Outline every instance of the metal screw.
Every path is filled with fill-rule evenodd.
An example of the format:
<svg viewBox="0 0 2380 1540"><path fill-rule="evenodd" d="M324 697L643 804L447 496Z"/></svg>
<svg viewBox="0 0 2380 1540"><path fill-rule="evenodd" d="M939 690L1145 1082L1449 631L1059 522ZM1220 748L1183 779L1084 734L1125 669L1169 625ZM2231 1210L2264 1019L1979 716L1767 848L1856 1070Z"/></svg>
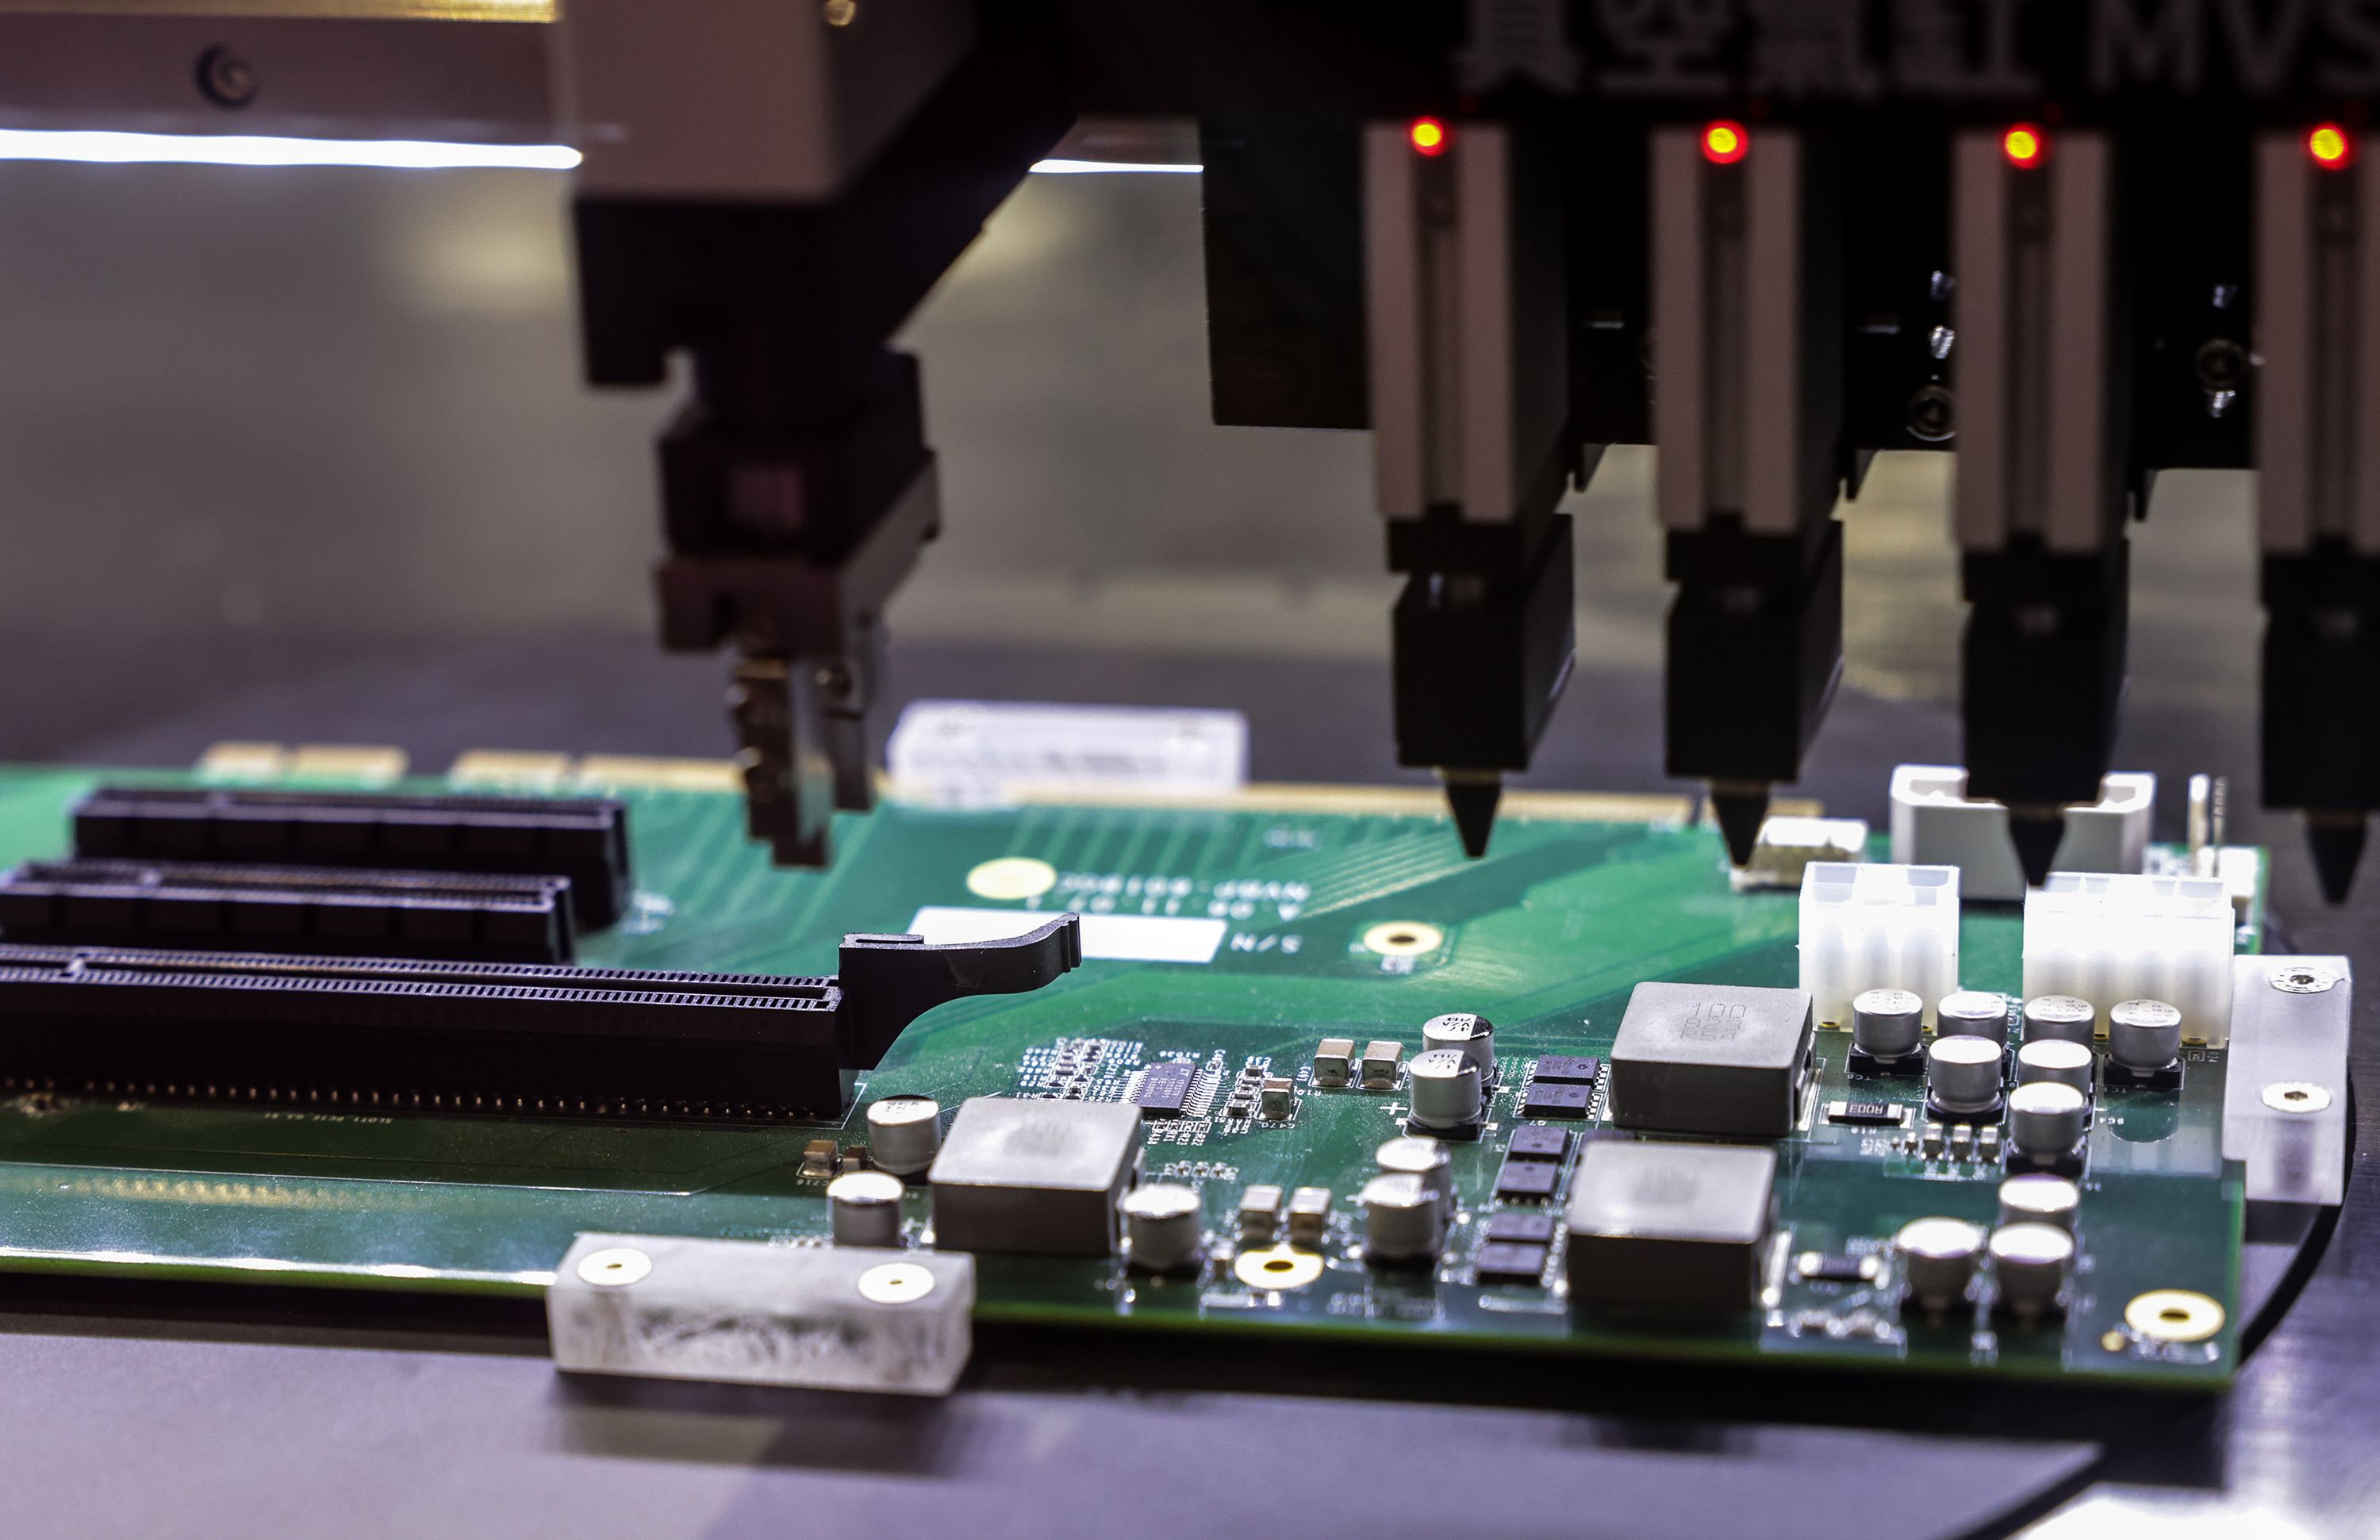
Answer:
<svg viewBox="0 0 2380 1540"><path fill-rule="evenodd" d="M2311 1114L2325 1110L2331 1106L2333 1098L2329 1089L2316 1084L2305 1082L2274 1082L2262 1089L2261 1099L2267 1108L2284 1112Z"/></svg>
<svg viewBox="0 0 2380 1540"><path fill-rule="evenodd" d="M1956 435L1955 396L1947 387L1927 384L1911 397L1907 410L1907 426L1911 435L1925 443L1946 443Z"/></svg>
<svg viewBox="0 0 2380 1540"><path fill-rule="evenodd" d="M2317 964L2294 964L2276 970L2268 976L2272 987L2280 991L2300 994L2314 994L2327 991L2340 982L2340 976L2335 970Z"/></svg>
<svg viewBox="0 0 2380 1540"><path fill-rule="evenodd" d="M244 108L258 96L260 86L252 67L225 46L214 46L203 52L197 64L196 78L200 91L217 105L228 109Z"/></svg>
<svg viewBox="0 0 2380 1540"><path fill-rule="evenodd" d="M1937 361L1949 359L1955 345L1956 334L1953 329L1946 325L1937 325L1931 330L1928 339L1928 352Z"/></svg>
<svg viewBox="0 0 2380 1540"><path fill-rule="evenodd" d="M633 1247L613 1247L590 1253L581 1260L577 1270L581 1280L592 1286L619 1287L636 1283L650 1274L653 1265L649 1255Z"/></svg>
<svg viewBox="0 0 2380 1540"><path fill-rule="evenodd" d="M2208 391L2228 391L2237 387L2244 378L2248 366L2248 355L2237 343L2227 338L2217 337L2204 342L2194 358L2198 380Z"/></svg>

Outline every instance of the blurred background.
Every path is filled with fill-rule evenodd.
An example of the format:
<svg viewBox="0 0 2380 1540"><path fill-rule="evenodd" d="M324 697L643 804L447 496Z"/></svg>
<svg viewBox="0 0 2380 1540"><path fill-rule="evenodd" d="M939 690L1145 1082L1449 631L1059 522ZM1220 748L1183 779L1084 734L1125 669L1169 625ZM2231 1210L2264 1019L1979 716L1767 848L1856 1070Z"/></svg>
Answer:
<svg viewBox="0 0 2380 1540"><path fill-rule="evenodd" d="M659 653L648 579L659 545L652 443L673 394L599 394L579 383L564 176L548 172L0 164L0 451L8 531L0 564L0 757L182 764L218 737L399 743L428 770L469 746L722 754L722 661ZM1214 428L1207 404L1196 176L1099 174L1029 177L906 331L925 364L929 436L941 456L946 530L892 608L894 697L925 694L1235 706L1250 712L1258 778L1395 779L1386 669L1390 599L1364 434ZM1850 555L1845 685L1803 787L1842 812L1881 818L1884 763L1956 758L1957 571L1946 533L1947 459L1887 455L1845 516ZM2136 543L2128 768L2229 773L2238 808L2252 806L2256 611L2245 476L2171 475ZM1648 502L1650 451L1616 450L1571 511L1579 515L1579 670L1526 784L1606 790L1659 784L1659 624L1669 599Z"/></svg>

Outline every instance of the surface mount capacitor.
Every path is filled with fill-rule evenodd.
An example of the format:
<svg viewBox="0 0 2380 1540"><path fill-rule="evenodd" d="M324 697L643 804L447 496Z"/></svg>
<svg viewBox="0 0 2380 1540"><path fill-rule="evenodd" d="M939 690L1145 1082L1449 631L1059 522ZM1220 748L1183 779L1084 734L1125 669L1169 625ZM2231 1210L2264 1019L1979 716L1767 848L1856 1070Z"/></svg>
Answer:
<svg viewBox="0 0 2380 1540"><path fill-rule="evenodd" d="M1381 1175L1410 1175L1418 1179L1444 1203L1451 1203L1452 1193L1451 1152L1442 1141L1422 1135L1402 1135L1384 1141L1376 1151L1376 1162Z"/></svg>
<svg viewBox="0 0 2380 1540"><path fill-rule="evenodd" d="M2150 1072L2165 1068L2179 1058L2182 1026L2182 1014L2176 1006L2162 1000L2142 999L2120 1001L2108 1011L2108 1052L2112 1061L2129 1070Z"/></svg>
<svg viewBox="0 0 2380 1540"><path fill-rule="evenodd" d="M1912 991L1895 988L1874 988L1862 992L1852 1000L1852 1032L1854 1048L1878 1060L1897 1060L1920 1051L1925 1009L1921 997Z"/></svg>
<svg viewBox="0 0 2380 1540"><path fill-rule="evenodd" d="M1998 1192L1998 1219L2001 1226L2024 1222L2049 1223L2071 1231L2075 1222L2081 1194L2079 1185L2068 1178L2046 1172L2033 1172L2010 1177L2001 1183Z"/></svg>
<svg viewBox="0 0 2380 1540"><path fill-rule="evenodd" d="M1990 991L1961 990L1943 997L1937 1008L1937 1035L1944 1037L1961 1035L1980 1037L2004 1045L2008 1037L2008 997Z"/></svg>
<svg viewBox="0 0 2380 1540"><path fill-rule="evenodd" d="M2070 1085L2088 1096L2092 1084L2095 1055L2087 1042L2055 1037L2028 1040L2017 1050L2015 1073L2019 1085L2046 1082Z"/></svg>
<svg viewBox="0 0 2380 1540"><path fill-rule="evenodd" d="M2036 1160L2052 1160L2069 1154L2082 1139L2087 1125L2089 1099L2072 1085L2052 1081L2038 1081L2019 1086L2009 1096L2009 1143L2017 1153Z"/></svg>
<svg viewBox="0 0 2380 1540"><path fill-rule="evenodd" d="M1449 1049L1461 1050L1475 1067L1483 1085L1495 1079L1496 1064L1493 1025L1487 1018L1472 1013L1446 1013L1430 1019L1423 1026L1424 1050Z"/></svg>
<svg viewBox="0 0 2380 1540"><path fill-rule="evenodd" d="M904 1176L923 1171L932 1164L941 1144L940 1106L933 1098L918 1096L887 1097L870 1104L867 1112L870 1159L875 1166Z"/></svg>
<svg viewBox="0 0 2380 1540"><path fill-rule="evenodd" d="M1428 1128L1454 1129L1478 1122L1484 1102L1480 1071L1463 1049L1439 1048L1426 1050L1413 1058L1409 1070L1410 1111L1414 1122Z"/></svg>
<svg viewBox="0 0 2380 1540"><path fill-rule="evenodd" d="M2094 1039L2096 1022L2096 1009L2087 1000L2069 995L2039 995L2026 1001L2022 1007L2023 1038L2026 1043L2044 1040L2066 1040L2089 1045Z"/></svg>
<svg viewBox="0 0 2380 1540"><path fill-rule="evenodd" d="M1985 1234L1979 1226L1956 1219L1934 1216L1909 1222L1896 1235L1895 1249L1901 1260L1904 1288L1912 1299L1924 1310L1937 1315L1947 1312L1965 1299L1985 1245Z"/></svg>
<svg viewBox="0 0 2380 1540"><path fill-rule="evenodd" d="M900 1178L883 1170L859 1170L838 1176L827 1185L832 1240L836 1245L888 1248L900 1246L905 1188Z"/></svg>
<svg viewBox="0 0 2380 1540"><path fill-rule="evenodd" d="M1996 1104L2002 1088L2004 1045L1990 1038L1966 1035L1937 1037L1927 1049L1926 1084L1930 1100L1946 1113L1970 1113L1986 1111Z"/></svg>
<svg viewBox="0 0 2380 1540"><path fill-rule="evenodd" d="M2071 1232L2056 1225L2030 1221L2004 1224L1994 1231L1989 1242L1998 1308L2023 1321L2058 1313L2063 1306L2066 1288L2077 1248Z"/></svg>
<svg viewBox="0 0 2380 1540"><path fill-rule="evenodd" d="M1372 1178L1358 1194L1366 1222L1366 1250L1367 1257L1388 1261L1422 1261L1436 1257L1442 1246L1445 1222L1444 1207L1419 1176L1385 1174Z"/></svg>
<svg viewBox="0 0 2380 1540"><path fill-rule="evenodd" d="M1152 1183L1132 1188L1121 1201L1132 1266L1149 1272L1179 1271L1196 1263L1203 1248L1202 1203L1197 1189L1179 1183Z"/></svg>

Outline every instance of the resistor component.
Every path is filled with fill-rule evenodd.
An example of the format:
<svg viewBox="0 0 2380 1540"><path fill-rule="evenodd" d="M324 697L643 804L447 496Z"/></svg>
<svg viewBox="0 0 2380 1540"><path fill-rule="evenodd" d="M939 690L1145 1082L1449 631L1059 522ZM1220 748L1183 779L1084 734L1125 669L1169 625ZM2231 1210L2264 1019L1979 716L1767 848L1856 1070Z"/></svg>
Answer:
<svg viewBox="0 0 2380 1540"><path fill-rule="evenodd" d="M1422 1135L1403 1135L1383 1142L1376 1152L1377 1166L1381 1174L1415 1176L1443 1202L1451 1206L1452 1192L1451 1152L1442 1141Z"/></svg>
<svg viewBox="0 0 2380 1540"><path fill-rule="evenodd" d="M1132 1188L1120 1202L1129 1241L1131 1265L1149 1272L1173 1272L1195 1265L1203 1250L1202 1206L1199 1193L1193 1187L1176 1183L1153 1183Z"/></svg>
<svg viewBox="0 0 2380 1540"><path fill-rule="evenodd" d="M1388 1173L1371 1178L1358 1195L1366 1216L1366 1250L1367 1257L1390 1261L1418 1261L1435 1258L1442 1248L1445 1221L1444 1207L1418 1176Z"/></svg>
<svg viewBox="0 0 2380 1540"><path fill-rule="evenodd" d="M1923 1033L1924 1002L1917 994L1901 988L1873 988L1861 993L1852 1000L1852 1033L1854 1048L1878 1060L1897 1060L1920 1051Z"/></svg>
<svg viewBox="0 0 2380 1540"><path fill-rule="evenodd" d="M871 1162L881 1170L905 1176L926 1170L931 1164L941 1146L940 1106L934 1099L921 1096L885 1097L870 1104L866 1114Z"/></svg>
<svg viewBox="0 0 2380 1540"><path fill-rule="evenodd" d="M2022 1009L2023 1040L2027 1043L2043 1040L2066 1040L2089 1045L2095 1036L2096 1011L2090 1001L2071 995L2039 995L2026 1001Z"/></svg>
<svg viewBox="0 0 2380 1540"><path fill-rule="evenodd" d="M1910 1222L1898 1232L1894 1245L1901 1260L1904 1289L1925 1312L1942 1315L1965 1299L1985 1245L1985 1235L1980 1226L1948 1217L1928 1217Z"/></svg>
<svg viewBox="0 0 2380 1540"><path fill-rule="evenodd" d="M1426 1050L1412 1059L1409 1073L1412 1121L1429 1128L1454 1129L1478 1122L1483 1103L1482 1078L1476 1066L1463 1049L1441 1048Z"/></svg>
<svg viewBox="0 0 2380 1540"><path fill-rule="evenodd" d="M2057 1037L2039 1037L2027 1041L2017 1050L2015 1076L2020 1085L2046 1082L2068 1085L2088 1096L2092 1085L2095 1057L2089 1043Z"/></svg>
<svg viewBox="0 0 2380 1540"><path fill-rule="evenodd" d="M1492 1024L1485 1017L1471 1013L1448 1013L1432 1018L1423 1025L1424 1050L1445 1049L1460 1049L1473 1064L1483 1085L1494 1081L1497 1069Z"/></svg>
<svg viewBox="0 0 2380 1540"><path fill-rule="evenodd" d="M2036 1160L2052 1160L2069 1154L2082 1138L2087 1125L2089 1099L2072 1085L2050 1081L2038 1081L2017 1087L2009 1097L2009 1143L2017 1153Z"/></svg>
<svg viewBox="0 0 2380 1540"><path fill-rule="evenodd" d="M2080 1199L2080 1185L2068 1178L2050 1173L2035 1172L2013 1176L2001 1182L1998 1192L1998 1216L2001 1226L2026 1222L2052 1224L2070 1231L2074 1225Z"/></svg>
<svg viewBox="0 0 2380 1540"><path fill-rule="evenodd" d="M1960 990L1944 997L1937 1006L1937 1035L1944 1037L1961 1035L1980 1037L2004 1045L2008 1037L2009 1010L2007 996L1988 991Z"/></svg>
<svg viewBox="0 0 2380 1540"><path fill-rule="evenodd" d="M2034 1221L2003 1224L1993 1232L1989 1243L1998 1309L2027 1322L2063 1309L2066 1287L2077 1248L2071 1232L2055 1225Z"/></svg>
<svg viewBox="0 0 2380 1540"><path fill-rule="evenodd" d="M2173 1063L2179 1057L2183 1019L2180 1009L2166 1001L2143 999L2120 1001L2108 1011L2108 1057L2123 1068L2142 1072L2155 1072Z"/></svg>
<svg viewBox="0 0 2380 1540"><path fill-rule="evenodd" d="M900 1178L883 1170L859 1170L838 1176L827 1185L833 1243L843 1246L898 1247L901 1243L905 1186Z"/></svg>
<svg viewBox="0 0 2380 1540"><path fill-rule="evenodd" d="M1926 1081L1930 1100L1943 1111L1953 1113L1983 1112L1992 1108L1999 1097L2003 1082L2002 1063L2005 1050L2001 1043L1988 1037L1962 1034L1937 1038L1927 1049Z"/></svg>

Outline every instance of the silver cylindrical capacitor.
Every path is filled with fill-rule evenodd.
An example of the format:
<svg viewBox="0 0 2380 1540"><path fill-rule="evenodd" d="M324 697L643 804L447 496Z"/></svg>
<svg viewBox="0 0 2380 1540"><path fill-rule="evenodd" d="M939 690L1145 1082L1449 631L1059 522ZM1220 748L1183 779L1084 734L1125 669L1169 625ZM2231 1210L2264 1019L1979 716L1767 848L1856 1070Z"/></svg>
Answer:
<svg viewBox="0 0 2380 1540"><path fill-rule="evenodd" d="M2008 1040L2008 998L1996 992L1962 990L1945 996L1937 1006L1937 1028L1938 1036L1967 1035L1980 1037L2003 1044Z"/></svg>
<svg viewBox="0 0 2380 1540"><path fill-rule="evenodd" d="M1913 1220L1900 1230L1894 1244L1901 1261L1904 1290L1924 1309L1936 1315L1949 1311L1966 1298L1985 1245L1985 1235L1980 1226L1951 1218L1935 1217Z"/></svg>
<svg viewBox="0 0 2380 1540"><path fill-rule="evenodd" d="M919 1096L893 1096L872 1102L867 1110L870 1161L885 1170L907 1176L929 1169L939 1150L941 1108L933 1098Z"/></svg>
<svg viewBox="0 0 2380 1540"><path fill-rule="evenodd" d="M2164 1069L2179 1057L2183 1019L2178 1008L2165 1001L2146 999L2121 1001L2108 1009L2108 1049L2111 1060L2128 1069L2145 1072Z"/></svg>
<svg viewBox="0 0 2380 1540"><path fill-rule="evenodd" d="M837 1246L899 1247L903 1224L905 1186L899 1178L882 1170L859 1170L838 1176L827 1185L832 1240Z"/></svg>
<svg viewBox="0 0 2380 1540"><path fill-rule="evenodd" d="M1981 1112L1993 1107L2002 1089L2004 1046L1992 1038L1962 1034L1937 1038L1927 1049L1926 1083L1929 1097L1940 1110L1950 1112Z"/></svg>
<svg viewBox="0 0 2380 1540"><path fill-rule="evenodd" d="M2021 1318L2029 1319L2060 1311L2077 1247L2070 1231L2048 1223L2019 1222L2000 1225L1993 1233L1989 1242L1998 1308Z"/></svg>
<svg viewBox="0 0 2380 1540"><path fill-rule="evenodd" d="M1463 1049L1440 1048L1425 1050L1411 1060L1409 1070L1410 1110L1413 1121L1427 1127L1453 1129L1479 1122L1483 1101L1482 1078L1479 1070Z"/></svg>
<svg viewBox="0 0 2380 1540"><path fill-rule="evenodd" d="M1367 1256L1389 1261L1418 1261L1437 1257L1442 1246L1445 1223L1444 1207L1421 1178L1403 1174L1385 1174L1372 1178L1360 1192L1359 1200L1366 1215L1366 1249Z"/></svg>
<svg viewBox="0 0 2380 1540"><path fill-rule="evenodd" d="M1452 1194L1451 1153L1446 1145L1438 1139L1418 1135L1403 1135L1385 1141L1375 1153L1379 1173L1386 1175L1409 1175L1420 1180L1442 1203L1451 1204Z"/></svg>
<svg viewBox="0 0 2380 1540"><path fill-rule="evenodd" d="M2043 995L2025 1001L2022 1009L2023 1038L2027 1043L2046 1039L2068 1040L2089 1045L2095 1037L2097 1010L2088 1000L2068 995Z"/></svg>
<svg viewBox="0 0 2380 1540"><path fill-rule="evenodd" d="M2019 1153L2042 1161L2067 1155L2082 1137L2087 1125L2089 1098L2072 1085L2050 1081L2038 1081L2019 1086L2009 1095L2009 1144Z"/></svg>
<svg viewBox="0 0 2380 1540"><path fill-rule="evenodd" d="M1497 1070L1492 1023L1483 1016L1470 1013L1448 1013L1432 1018L1423 1025L1424 1051L1447 1049L1461 1050L1474 1065L1483 1085L1494 1080Z"/></svg>
<svg viewBox="0 0 2380 1540"><path fill-rule="evenodd" d="M2091 1091L2095 1061L2093 1049L2087 1042L2055 1037L2031 1039L2017 1050L2015 1074L2020 1085L2042 1082L2052 1082L2070 1085L2088 1096Z"/></svg>
<svg viewBox="0 0 2380 1540"><path fill-rule="evenodd" d="M1922 998L1912 991L1895 988L1875 988L1859 993L1852 1001L1852 1046L1878 1060L1895 1060L1918 1052L1922 1044L1924 1008Z"/></svg>
<svg viewBox="0 0 2380 1540"><path fill-rule="evenodd" d="M1198 1190L1182 1183L1153 1183L1132 1188L1120 1202L1129 1241L1131 1265L1148 1271L1170 1272L1185 1268L1198 1260L1203 1247L1203 1209Z"/></svg>
<svg viewBox="0 0 2380 1540"><path fill-rule="evenodd" d="M2035 1172L2013 1176L2001 1182L1998 1192L1998 1217L2001 1226L2027 1222L2050 1224L2071 1231L2079 1207L2080 1188L2074 1181L2052 1173Z"/></svg>

